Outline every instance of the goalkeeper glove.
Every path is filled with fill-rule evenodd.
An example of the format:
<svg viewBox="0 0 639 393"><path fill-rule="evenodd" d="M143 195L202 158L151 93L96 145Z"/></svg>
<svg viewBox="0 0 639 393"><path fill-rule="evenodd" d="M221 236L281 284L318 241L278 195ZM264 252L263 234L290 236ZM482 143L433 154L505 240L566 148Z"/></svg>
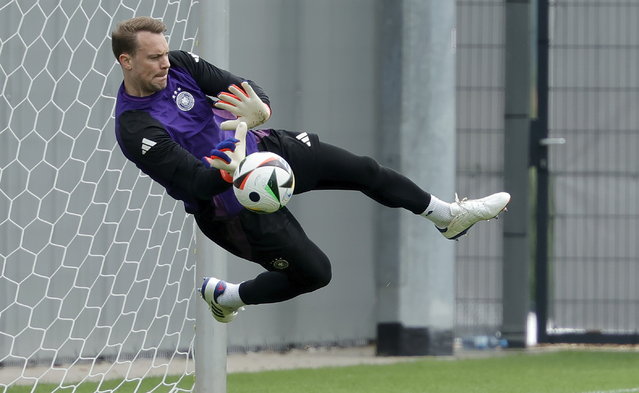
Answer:
<svg viewBox="0 0 639 393"><path fill-rule="evenodd" d="M247 81L241 83L242 88L235 85L230 85L229 92L221 92L218 96L219 101L215 103L215 107L228 111L238 118L234 120L228 120L221 123L221 129L226 130L234 130L240 122L245 122L248 128L253 128L264 123L270 118L271 112L269 106L264 103L255 92Z"/></svg>
<svg viewBox="0 0 639 393"><path fill-rule="evenodd" d="M236 126L235 138L229 138L220 142L210 151L209 156L203 158L204 163L210 167L219 169L224 180L230 183L233 181L233 174L241 161L245 158L246 152L246 136L248 128L246 122L241 122Z"/></svg>

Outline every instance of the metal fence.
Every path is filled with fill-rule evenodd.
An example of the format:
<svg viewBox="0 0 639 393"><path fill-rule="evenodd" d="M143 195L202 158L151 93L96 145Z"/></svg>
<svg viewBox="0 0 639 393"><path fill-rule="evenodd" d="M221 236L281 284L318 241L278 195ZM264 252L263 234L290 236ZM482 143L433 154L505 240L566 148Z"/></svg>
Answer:
<svg viewBox="0 0 639 393"><path fill-rule="evenodd" d="M549 137L565 138L567 144L551 148L549 153L550 193L548 217L549 238L548 263L549 270L548 341L596 341L639 342L639 208L636 202L639 191L639 159L636 152L639 145L639 73L637 67L639 56L639 29L636 22L639 17L639 3L631 1L548 1L550 19L549 74Z"/></svg>
<svg viewBox="0 0 639 393"><path fill-rule="evenodd" d="M533 207L542 208L541 234L549 241L537 243L537 264L546 263L547 273L537 274L536 310L545 318L538 324L542 341L637 342L639 321L639 209L635 201L639 191L639 164L636 152L639 145L639 113L636 109L639 99L639 36L636 21L639 17L639 3L631 1L540 0L531 2L531 7L546 3L547 14L532 7L532 14L549 22L548 125L546 137L566 139L566 145L550 146L547 163L549 176L548 206L539 205L540 194L532 196ZM474 196L500 188L502 179L504 120L504 1L458 0L457 5L457 189L460 194ZM502 318L501 226L491 226L460 242L457 249L456 316L456 336L491 333L499 330Z"/></svg>

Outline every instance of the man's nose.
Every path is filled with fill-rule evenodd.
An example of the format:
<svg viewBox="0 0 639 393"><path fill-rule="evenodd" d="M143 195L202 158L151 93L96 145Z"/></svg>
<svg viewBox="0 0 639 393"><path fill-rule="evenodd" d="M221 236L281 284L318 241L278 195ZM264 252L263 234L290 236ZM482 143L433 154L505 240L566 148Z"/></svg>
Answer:
<svg viewBox="0 0 639 393"><path fill-rule="evenodd" d="M170 66L170 62L168 56L167 54L167 56L163 56L161 65L163 69L164 68L169 68Z"/></svg>

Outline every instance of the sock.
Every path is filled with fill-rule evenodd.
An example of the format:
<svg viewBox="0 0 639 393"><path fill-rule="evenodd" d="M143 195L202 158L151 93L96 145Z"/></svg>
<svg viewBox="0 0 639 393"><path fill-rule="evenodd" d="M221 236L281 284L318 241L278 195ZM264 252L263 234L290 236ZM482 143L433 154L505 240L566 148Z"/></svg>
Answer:
<svg viewBox="0 0 639 393"><path fill-rule="evenodd" d="M450 208L450 204L443 201L439 199L433 195L431 195L430 202L426 209L421 215L432 221L437 227L441 228L445 228L449 224L453 217Z"/></svg>
<svg viewBox="0 0 639 393"><path fill-rule="evenodd" d="M239 292L239 288L241 284L235 284L226 282L226 288L222 294L218 296L216 302L222 306L231 308L236 309L246 305L245 304L240 297Z"/></svg>

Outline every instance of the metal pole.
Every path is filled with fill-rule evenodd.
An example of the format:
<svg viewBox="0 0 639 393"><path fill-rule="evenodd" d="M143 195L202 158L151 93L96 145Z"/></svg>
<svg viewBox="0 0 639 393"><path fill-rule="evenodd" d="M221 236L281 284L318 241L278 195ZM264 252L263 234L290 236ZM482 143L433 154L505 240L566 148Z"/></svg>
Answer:
<svg viewBox="0 0 639 393"><path fill-rule="evenodd" d="M195 357L195 382L194 391L198 393L226 393L227 389L226 373L227 367L227 326L214 320L207 305L198 299L196 310ZM207 0L200 3L201 17L198 35L199 54L204 58L222 68L228 68L229 58L229 19L230 7L229 0ZM227 254L197 229L196 242L196 285L201 285L203 276L212 276L226 279L227 271Z"/></svg>
<svg viewBox="0 0 639 393"><path fill-rule="evenodd" d="M548 165L548 145L539 142L548 137L548 100L549 32L549 5L548 0L538 0L537 23L537 80L538 114L534 124L531 150L534 158L533 162L537 170L536 243L535 285L535 309L536 313L538 342L542 343L548 340L546 328L548 319L548 229L549 225L548 220L549 214L548 197L549 176Z"/></svg>
<svg viewBox="0 0 639 393"><path fill-rule="evenodd" d="M530 131L530 96L531 86L530 61L531 56L530 17L530 0L507 0L505 4L505 52L505 94L504 185L506 190L512 194L512 200L509 206L509 213L505 215L503 231L503 261L502 334L511 347L523 347L526 343L526 332L529 303L528 283L530 258L529 249L529 167Z"/></svg>

